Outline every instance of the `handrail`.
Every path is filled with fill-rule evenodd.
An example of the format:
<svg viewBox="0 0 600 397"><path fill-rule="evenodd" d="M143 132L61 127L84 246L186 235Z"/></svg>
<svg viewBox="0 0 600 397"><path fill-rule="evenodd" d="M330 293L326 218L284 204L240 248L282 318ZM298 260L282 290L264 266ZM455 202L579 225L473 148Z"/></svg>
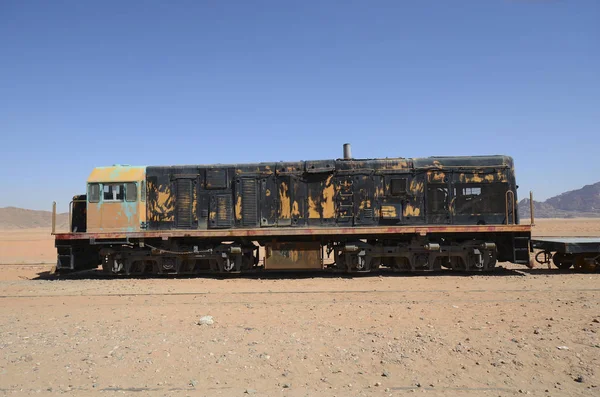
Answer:
<svg viewBox="0 0 600 397"><path fill-rule="evenodd" d="M515 196L513 191L512 190L508 190L505 194L505 221L508 226L509 222L509 195L511 196L512 200L511 199L512 213L512 224L516 224L515 203Z"/></svg>

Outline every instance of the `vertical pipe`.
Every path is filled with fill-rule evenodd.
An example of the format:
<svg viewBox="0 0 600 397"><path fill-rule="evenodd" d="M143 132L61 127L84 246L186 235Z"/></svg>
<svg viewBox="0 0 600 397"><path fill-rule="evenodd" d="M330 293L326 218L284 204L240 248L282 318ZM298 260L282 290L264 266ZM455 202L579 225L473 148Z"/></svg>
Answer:
<svg viewBox="0 0 600 397"><path fill-rule="evenodd" d="M52 208L52 227L51 234L54 235L56 231L56 203L54 200Z"/></svg>
<svg viewBox="0 0 600 397"><path fill-rule="evenodd" d="M531 226L533 226L535 225L534 220L534 208L533 193L534 192L530 191L530 222Z"/></svg>
<svg viewBox="0 0 600 397"><path fill-rule="evenodd" d="M350 143L345 143L343 146L343 158L344 160L348 160L352 159L351 151L351 147Z"/></svg>
<svg viewBox="0 0 600 397"><path fill-rule="evenodd" d="M69 219L68 217L69 232L70 234L73 230L72 229L72 216L73 202L72 200L69 204Z"/></svg>

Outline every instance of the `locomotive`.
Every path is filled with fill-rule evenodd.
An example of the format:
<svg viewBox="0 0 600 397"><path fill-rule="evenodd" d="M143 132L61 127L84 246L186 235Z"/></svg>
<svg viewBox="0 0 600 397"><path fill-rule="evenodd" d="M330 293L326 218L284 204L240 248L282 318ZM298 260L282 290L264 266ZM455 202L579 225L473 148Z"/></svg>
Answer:
<svg viewBox="0 0 600 397"><path fill-rule="evenodd" d="M387 268L396 271L431 271L445 268L457 271L492 271L499 260L529 265L531 226L519 223L516 183L513 158L506 156L353 159L348 145L344 145L344 158L327 160L241 164L157 166L116 165L92 169L85 194L75 196L70 204L69 232L54 233L57 252L57 271L72 271L99 267L111 274L192 274L208 272L225 274L264 271L327 270L345 272L369 272Z"/></svg>

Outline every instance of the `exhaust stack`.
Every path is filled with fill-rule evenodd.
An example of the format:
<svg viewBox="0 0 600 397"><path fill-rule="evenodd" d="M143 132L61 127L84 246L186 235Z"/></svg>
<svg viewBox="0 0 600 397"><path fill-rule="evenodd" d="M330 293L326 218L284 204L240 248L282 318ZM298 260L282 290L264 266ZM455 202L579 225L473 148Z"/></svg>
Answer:
<svg viewBox="0 0 600 397"><path fill-rule="evenodd" d="M352 159L351 150L351 144L349 143L345 143L343 146L343 159L346 160L350 160Z"/></svg>

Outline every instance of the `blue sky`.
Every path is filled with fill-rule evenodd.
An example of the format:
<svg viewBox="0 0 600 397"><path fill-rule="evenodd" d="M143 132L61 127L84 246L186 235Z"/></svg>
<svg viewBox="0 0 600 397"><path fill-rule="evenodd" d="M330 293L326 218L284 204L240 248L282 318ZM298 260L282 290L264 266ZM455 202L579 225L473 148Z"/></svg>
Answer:
<svg viewBox="0 0 600 397"><path fill-rule="evenodd" d="M455 155L507 154L515 158L520 197L525 197L532 188L538 200L600 180L600 2L555 0L419 1L164 1L0 1L0 173L0 205L48 210L53 199L65 210L72 194L85 193L85 181L93 167L117 163L139 165L221 163L338 158L344 141L352 143L355 158Z"/></svg>

